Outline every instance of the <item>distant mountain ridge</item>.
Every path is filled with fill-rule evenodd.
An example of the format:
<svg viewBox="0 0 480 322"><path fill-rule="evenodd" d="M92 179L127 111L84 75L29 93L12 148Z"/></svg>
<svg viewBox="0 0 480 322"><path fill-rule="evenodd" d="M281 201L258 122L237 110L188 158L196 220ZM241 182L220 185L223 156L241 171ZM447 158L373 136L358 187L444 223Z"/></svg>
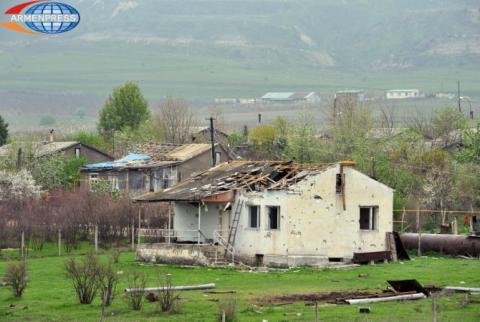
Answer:
<svg viewBox="0 0 480 322"><path fill-rule="evenodd" d="M71 4L78 8L82 16L81 26L68 37L58 37L53 41L80 51L85 43L114 45L122 43L145 45L167 53L184 52L195 53L250 63L254 66L261 65L273 66L298 65L316 67L395 69L416 66L433 66L449 64L478 64L480 60L480 5L477 1L457 0L433 0L429 1L395 0L296 0L131 0L113 1L71 0ZM36 45L43 47L37 40L16 37L2 31L2 37L24 46ZM11 42L0 44L1 50L7 50Z"/></svg>

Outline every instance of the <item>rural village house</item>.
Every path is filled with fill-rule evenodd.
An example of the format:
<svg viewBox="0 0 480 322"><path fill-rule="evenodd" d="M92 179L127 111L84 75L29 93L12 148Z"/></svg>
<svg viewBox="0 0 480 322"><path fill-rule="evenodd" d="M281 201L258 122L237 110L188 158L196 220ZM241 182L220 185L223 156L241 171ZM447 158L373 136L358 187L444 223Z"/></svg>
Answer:
<svg viewBox="0 0 480 322"><path fill-rule="evenodd" d="M205 170L212 166L212 150L210 144L185 144L181 145L150 143L133 148L128 155L121 159L109 162L89 164L81 169L81 181L83 188L92 190L98 183L107 182L112 191L116 191L133 196L156 191L170 187L183 180L190 177L193 173ZM215 149L216 164L230 160L229 155L222 146L217 144Z"/></svg>
<svg viewBox="0 0 480 322"><path fill-rule="evenodd" d="M387 233L392 232L393 209L393 190L379 182L354 169L354 163L350 161L324 165L303 165L286 162L262 161L232 161L208 170L162 192L147 194L138 198L137 202L169 202L173 204L174 215L172 228L163 230L141 229L142 236L157 237L164 243L138 245L137 256L140 260L197 264L209 264L234 260L251 265L285 266L306 265L324 266L332 262L351 262L355 254L380 253L388 260Z"/></svg>
<svg viewBox="0 0 480 322"><path fill-rule="evenodd" d="M20 156L22 159L27 158L41 158L56 155L63 155L68 157L83 158L89 162L104 162L113 160L113 157L107 153L89 145L76 141L54 141L52 136L51 140L46 142L35 142L28 146L21 144L20 145L8 144L0 147L0 156L8 156L17 158Z"/></svg>

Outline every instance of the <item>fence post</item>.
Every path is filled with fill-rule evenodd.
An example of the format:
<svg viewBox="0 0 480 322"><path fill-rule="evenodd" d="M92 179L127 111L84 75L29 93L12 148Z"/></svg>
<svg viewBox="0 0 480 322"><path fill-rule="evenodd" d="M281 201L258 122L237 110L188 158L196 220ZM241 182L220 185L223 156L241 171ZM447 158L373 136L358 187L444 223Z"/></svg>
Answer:
<svg viewBox="0 0 480 322"><path fill-rule="evenodd" d="M171 202L169 202L168 211L168 244L172 243L171 242Z"/></svg>
<svg viewBox="0 0 480 322"><path fill-rule="evenodd" d="M61 230L59 228L58 233L58 256L61 256L61 238L62 238L61 234Z"/></svg>
<svg viewBox="0 0 480 322"><path fill-rule="evenodd" d="M135 249L135 227L134 223L132 223L131 230L131 243L132 251L136 250Z"/></svg>
<svg viewBox="0 0 480 322"><path fill-rule="evenodd" d="M98 253L98 225L95 225L94 237L95 247L95 253Z"/></svg>
<svg viewBox="0 0 480 322"><path fill-rule="evenodd" d="M453 221L452 233L455 235L458 235L458 221L457 216L454 216Z"/></svg>
<svg viewBox="0 0 480 322"><path fill-rule="evenodd" d="M421 249L421 233L420 216L420 210L418 206L417 205L416 216L416 221L418 240L418 245L417 256L422 256Z"/></svg>
<svg viewBox="0 0 480 322"><path fill-rule="evenodd" d="M141 235L140 237L141 221L141 209L139 206L138 217L138 223L137 240L137 247L140 243L140 241Z"/></svg>
<svg viewBox="0 0 480 322"><path fill-rule="evenodd" d="M21 257L24 258L25 258L25 235L23 230L21 233Z"/></svg>

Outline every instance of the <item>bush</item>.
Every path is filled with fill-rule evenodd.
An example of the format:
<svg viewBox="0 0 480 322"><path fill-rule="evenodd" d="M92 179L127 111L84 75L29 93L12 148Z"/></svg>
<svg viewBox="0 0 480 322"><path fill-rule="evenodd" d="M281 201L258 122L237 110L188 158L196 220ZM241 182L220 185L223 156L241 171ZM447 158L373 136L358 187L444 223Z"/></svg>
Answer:
<svg viewBox="0 0 480 322"><path fill-rule="evenodd" d="M112 252L112 259L114 264L115 262L115 264L119 262L119 258L121 254L121 251L117 249L114 249Z"/></svg>
<svg viewBox="0 0 480 322"><path fill-rule="evenodd" d="M126 298L133 310L139 311L142 307L143 302L143 298L145 293L144 289L146 284L146 278L144 273L136 271L129 274L128 277L128 288L137 290L132 292L126 292Z"/></svg>
<svg viewBox="0 0 480 322"><path fill-rule="evenodd" d="M23 262L18 262L10 263L7 267L4 277L4 282L12 288L13 293L15 297L20 298L27 286L28 281L27 278L27 272L26 261L21 261Z"/></svg>
<svg viewBox="0 0 480 322"><path fill-rule="evenodd" d="M81 261L77 261L74 259L70 259L65 262L65 266L68 278L72 279L75 290L80 303L83 304L91 304L98 290L98 277L100 274L98 261L95 255L88 253Z"/></svg>
<svg viewBox="0 0 480 322"><path fill-rule="evenodd" d="M97 281L101 294L102 306L106 307L110 306L114 299L117 283L118 285L119 277L115 271L113 267L111 262L105 265L100 265L98 269Z"/></svg>
<svg viewBox="0 0 480 322"><path fill-rule="evenodd" d="M237 320L236 315L237 315L236 304L236 299L230 298L229 298L218 303L218 319L219 321L223 321L223 316L225 316L225 321L228 322L236 321Z"/></svg>
<svg viewBox="0 0 480 322"><path fill-rule="evenodd" d="M179 299L179 295L174 291L170 274L166 274L163 281L159 284L163 287L161 291L159 291L158 296L161 311L170 313L171 312L176 312L177 306Z"/></svg>

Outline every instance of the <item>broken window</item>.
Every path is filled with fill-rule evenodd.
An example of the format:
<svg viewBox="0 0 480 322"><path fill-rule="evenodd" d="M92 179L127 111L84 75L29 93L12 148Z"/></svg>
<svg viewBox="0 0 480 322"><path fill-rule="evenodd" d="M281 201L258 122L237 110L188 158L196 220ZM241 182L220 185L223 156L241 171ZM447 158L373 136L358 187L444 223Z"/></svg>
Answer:
<svg viewBox="0 0 480 322"><path fill-rule="evenodd" d="M360 226L360 230L376 230L377 228L378 206L373 206L371 207L360 207L360 221L359 219Z"/></svg>
<svg viewBox="0 0 480 322"><path fill-rule="evenodd" d="M249 228L259 228L260 224L260 207L258 206L249 206Z"/></svg>
<svg viewBox="0 0 480 322"><path fill-rule="evenodd" d="M280 221L280 207L276 206L268 206L267 208L268 222L268 229L274 230L278 230L279 229Z"/></svg>
<svg viewBox="0 0 480 322"><path fill-rule="evenodd" d="M340 173L338 174L336 174L336 193L339 194L343 193L343 188L344 174Z"/></svg>

